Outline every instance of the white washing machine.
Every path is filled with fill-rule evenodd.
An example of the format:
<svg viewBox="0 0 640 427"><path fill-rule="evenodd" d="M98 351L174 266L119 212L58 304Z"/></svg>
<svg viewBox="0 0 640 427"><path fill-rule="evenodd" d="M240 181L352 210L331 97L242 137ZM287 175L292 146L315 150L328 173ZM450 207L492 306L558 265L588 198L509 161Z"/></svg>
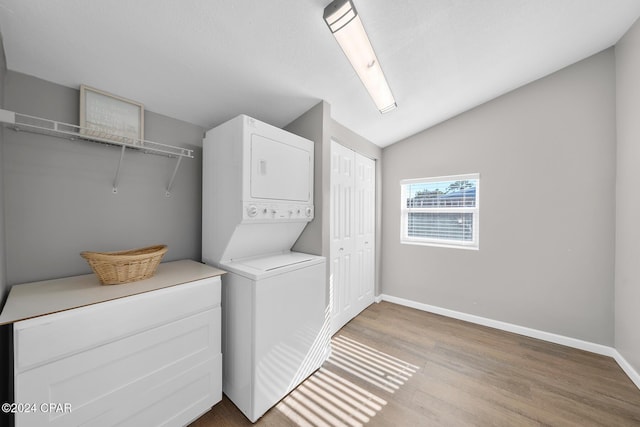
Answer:
<svg viewBox="0 0 640 427"><path fill-rule="evenodd" d="M329 334L328 324L320 314L325 312L325 261L323 257L293 252L282 254L252 258L230 263L221 263L221 267L232 273L226 276L222 294L223 316L223 391L243 412L253 422L316 370L325 361Z"/></svg>
<svg viewBox="0 0 640 427"><path fill-rule="evenodd" d="M203 232L202 251L203 261L229 272L222 277L223 349L223 391L253 423L320 366L329 354L329 315L326 298L326 263L323 257L291 251L293 245L308 222L313 219L313 142L243 115L229 121L207 132L203 144Z"/></svg>

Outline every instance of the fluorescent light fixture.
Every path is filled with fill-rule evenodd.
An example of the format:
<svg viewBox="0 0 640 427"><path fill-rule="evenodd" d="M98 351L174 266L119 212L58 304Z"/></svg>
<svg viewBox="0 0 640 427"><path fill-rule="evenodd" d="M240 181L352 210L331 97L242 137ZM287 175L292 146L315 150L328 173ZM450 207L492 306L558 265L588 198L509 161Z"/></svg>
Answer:
<svg viewBox="0 0 640 427"><path fill-rule="evenodd" d="M380 112L385 113L396 108L397 106L374 51L371 45L359 16L351 0L335 0L324 9L323 18L352 65Z"/></svg>

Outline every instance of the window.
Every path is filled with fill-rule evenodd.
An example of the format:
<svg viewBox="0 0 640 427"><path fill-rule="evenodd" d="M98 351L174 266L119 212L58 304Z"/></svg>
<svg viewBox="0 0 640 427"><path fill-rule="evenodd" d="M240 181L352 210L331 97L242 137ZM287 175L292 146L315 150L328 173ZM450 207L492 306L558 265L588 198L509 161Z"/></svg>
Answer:
<svg viewBox="0 0 640 427"><path fill-rule="evenodd" d="M453 247L472 249L478 249L479 201L479 174L469 174L465 175L401 180L401 243Z"/></svg>

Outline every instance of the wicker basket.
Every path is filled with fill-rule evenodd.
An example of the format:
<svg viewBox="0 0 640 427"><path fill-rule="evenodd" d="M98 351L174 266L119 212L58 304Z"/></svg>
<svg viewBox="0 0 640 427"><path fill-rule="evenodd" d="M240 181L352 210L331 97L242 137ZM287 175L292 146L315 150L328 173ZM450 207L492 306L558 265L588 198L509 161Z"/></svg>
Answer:
<svg viewBox="0 0 640 427"><path fill-rule="evenodd" d="M162 258L168 249L166 245L158 245L148 247L123 251L113 252L82 252L80 255L85 258L103 285L122 284L145 279L151 277L154 273Z"/></svg>

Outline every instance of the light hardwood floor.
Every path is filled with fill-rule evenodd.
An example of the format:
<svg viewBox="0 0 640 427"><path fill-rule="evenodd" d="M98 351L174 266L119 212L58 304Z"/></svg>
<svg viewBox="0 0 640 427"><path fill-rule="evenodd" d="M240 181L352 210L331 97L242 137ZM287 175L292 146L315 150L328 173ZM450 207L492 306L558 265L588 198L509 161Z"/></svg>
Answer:
<svg viewBox="0 0 640 427"><path fill-rule="evenodd" d="M332 356L323 367L259 420L255 426L347 425L393 426L640 426L640 391L611 358L396 305L384 302L371 306L334 335ZM247 426L252 425L226 397L191 426Z"/></svg>

